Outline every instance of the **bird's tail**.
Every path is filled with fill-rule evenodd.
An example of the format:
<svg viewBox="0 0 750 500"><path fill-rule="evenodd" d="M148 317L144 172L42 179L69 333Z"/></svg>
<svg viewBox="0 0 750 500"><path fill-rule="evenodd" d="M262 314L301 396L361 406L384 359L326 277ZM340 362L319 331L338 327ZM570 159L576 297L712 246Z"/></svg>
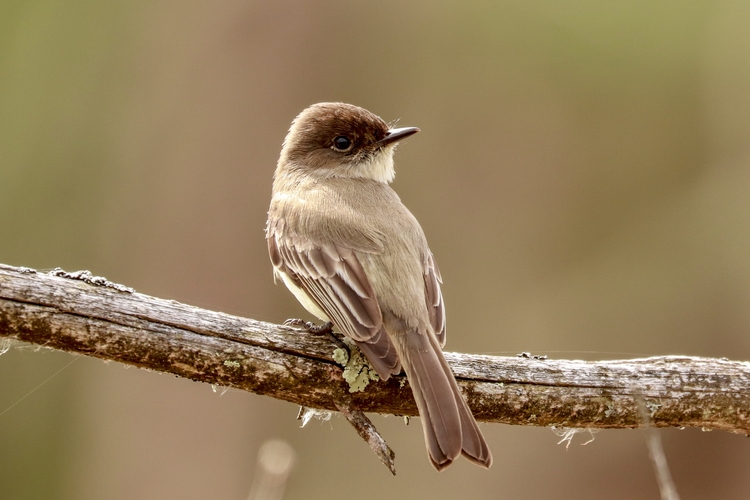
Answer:
<svg viewBox="0 0 750 500"><path fill-rule="evenodd" d="M468 406L462 396L455 379L433 335L410 331L396 336L401 363L406 373L415 398L423 426L428 454L432 465L439 471L447 467L461 454L471 461L488 469L492 462L492 455L480 430Z"/></svg>

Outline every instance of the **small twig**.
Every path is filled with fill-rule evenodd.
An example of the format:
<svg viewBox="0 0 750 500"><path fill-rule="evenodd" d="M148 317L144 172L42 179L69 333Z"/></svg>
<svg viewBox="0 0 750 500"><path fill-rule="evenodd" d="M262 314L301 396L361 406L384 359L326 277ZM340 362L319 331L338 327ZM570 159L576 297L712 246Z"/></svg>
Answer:
<svg viewBox="0 0 750 500"><path fill-rule="evenodd" d="M375 454L394 476L396 475L395 462L395 454L387 444L368 417L361 411L352 408L342 403L336 403L338 411L344 415L347 420L370 447Z"/></svg>
<svg viewBox="0 0 750 500"><path fill-rule="evenodd" d="M666 457L658 431L651 424L651 417L649 409L642 398L637 398L638 406L644 425L643 430L647 445L659 488L662 500L679 500L679 496L671 476Z"/></svg>

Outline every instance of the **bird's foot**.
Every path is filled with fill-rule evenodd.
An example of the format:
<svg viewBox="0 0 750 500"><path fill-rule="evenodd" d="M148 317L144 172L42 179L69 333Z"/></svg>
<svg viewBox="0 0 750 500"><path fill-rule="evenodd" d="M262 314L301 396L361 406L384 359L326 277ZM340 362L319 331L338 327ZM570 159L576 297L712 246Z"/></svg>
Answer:
<svg viewBox="0 0 750 500"><path fill-rule="evenodd" d="M327 336L337 345L341 348L348 350L348 348L339 336L333 330L333 324L329 321L320 325L300 319L288 319L282 323L286 326L289 326L299 328L310 334L317 335L323 335Z"/></svg>
<svg viewBox="0 0 750 500"><path fill-rule="evenodd" d="M288 319L282 323L286 326L290 326L304 329L308 333L319 335L323 335L328 334L333 335L333 331L332 329L333 325L331 321L321 324L323 325L317 325L311 322L300 319Z"/></svg>

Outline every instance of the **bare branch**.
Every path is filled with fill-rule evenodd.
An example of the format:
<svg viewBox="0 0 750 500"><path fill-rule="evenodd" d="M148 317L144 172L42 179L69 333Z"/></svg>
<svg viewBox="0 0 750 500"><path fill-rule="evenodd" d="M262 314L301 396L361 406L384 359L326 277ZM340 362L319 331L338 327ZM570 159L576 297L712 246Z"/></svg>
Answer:
<svg viewBox="0 0 750 500"><path fill-rule="evenodd" d="M229 386L315 408L339 412L342 401L350 402L347 411L416 416L416 405L402 376L370 384L365 391L350 394L341 369L333 360L333 353L337 346L328 337L305 334L295 329L205 310L172 301L149 297L82 272L69 278L41 274L31 270L0 265L0 336L173 374L206 383ZM473 412L479 421L524 425L600 428L630 428L643 426L637 399L642 398L650 413L651 425L658 427L694 426L750 434L750 362L688 357L671 357L595 362L500 357L445 353Z"/></svg>

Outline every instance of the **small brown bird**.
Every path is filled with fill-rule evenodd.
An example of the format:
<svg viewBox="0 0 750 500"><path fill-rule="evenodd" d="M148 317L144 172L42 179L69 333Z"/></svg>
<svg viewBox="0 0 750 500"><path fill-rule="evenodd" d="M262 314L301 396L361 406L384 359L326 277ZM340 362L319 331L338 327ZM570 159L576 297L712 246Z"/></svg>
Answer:
<svg viewBox="0 0 750 500"><path fill-rule="evenodd" d="M420 225L389 186L395 175L393 157L397 142L419 131L413 127L390 129L381 118L362 108L342 103L318 103L304 110L295 118L285 139L274 176L272 199L266 229L266 238L275 276L280 278L309 312L322 320L331 322L358 345L383 381L405 369L422 420L428 454L432 465L438 470L444 469L461 454L478 465L489 467L492 461L491 453L441 351L446 339L445 309L440 287L441 277Z"/></svg>

